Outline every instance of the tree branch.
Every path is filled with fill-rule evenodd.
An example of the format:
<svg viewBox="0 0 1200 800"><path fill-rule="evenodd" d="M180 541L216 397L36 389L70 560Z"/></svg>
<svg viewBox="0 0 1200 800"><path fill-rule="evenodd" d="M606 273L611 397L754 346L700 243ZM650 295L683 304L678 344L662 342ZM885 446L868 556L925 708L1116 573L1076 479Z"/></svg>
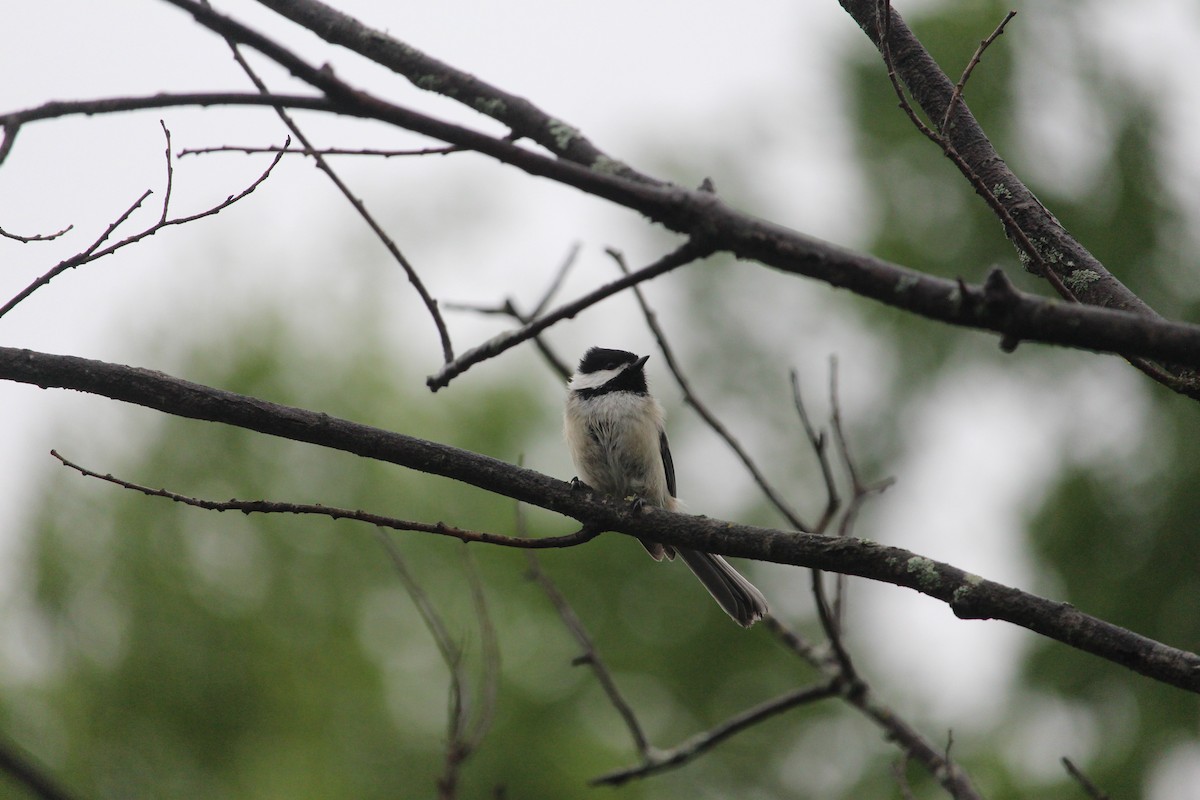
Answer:
<svg viewBox="0 0 1200 800"><path fill-rule="evenodd" d="M355 195L321 153L314 148L312 142L287 110L281 106L276 106L275 110L280 119L301 144L307 154L311 156L317 168L327 176L360 216L403 271L429 313L437 331L442 347L444 360L448 362L453 359L453 349L448 329L438 307L438 303L429 293L418 273L393 240L369 211L362 199ZM238 45L234 40L227 38L226 41L236 62L262 95L271 95L268 87L242 55ZM286 147L280 150L280 154L286 152Z"/></svg>
<svg viewBox="0 0 1200 800"><path fill-rule="evenodd" d="M939 278L833 245L732 209L712 194L671 185L646 185L564 161L551 159L511 143L376 100L367 105L302 96L265 96L230 93L203 93L46 104L0 117L0 124L10 129L28 122L74 114L93 114L187 105L278 105L374 118L493 157L533 175L549 178L640 212L674 231L701 236L712 252L725 251L788 273L809 277L918 315L957 326L998 332L1010 348L1022 340L1130 356L1140 356L1200 369L1200 326L1083 304L1065 304L1016 290L997 269L983 287ZM1200 400L1200 387L1164 374L1155 377L1175 390ZM440 387L452 371L449 367L431 380Z"/></svg>
<svg viewBox="0 0 1200 800"><path fill-rule="evenodd" d="M943 601L962 619L1002 619L1187 691L1200 692L1200 656L1158 642L1083 613L1068 604L1051 601L977 576L901 548L849 537L831 537L756 527L644 507L636 511L625 503L597 497L570 484L483 455L305 410L196 384L158 372L75 357L0 347L0 378L47 388L65 388L96 394L183 417L228 424L271 435L327 447L453 479L574 518L595 529L614 531L713 553L833 571L907 587Z"/></svg>
<svg viewBox="0 0 1200 800"><path fill-rule="evenodd" d="M101 474L70 461L55 450L49 453L64 465L87 477L95 478L148 496L163 498L193 507L220 512L237 511L247 515L254 513L307 515L324 516L335 520L344 519L367 523L379 528L426 533L454 538L466 543L474 542L526 549L564 548L582 544L594 538L600 531L586 528L570 535L535 538L497 534L491 532L462 529L441 522L429 523L394 518L357 509L348 509L318 504L307 504L260 500L239 500L217 501L185 495L160 488L154 488L128 481L109 474Z"/></svg>
<svg viewBox="0 0 1200 800"><path fill-rule="evenodd" d="M1109 272L1085 247L1072 237L1001 159L962 99L962 88L982 53L1003 31L1016 12L1010 12L991 35L981 42L958 84L953 84L887 0L839 0L880 51L903 108L919 131L938 145L998 217L1028 271L1045 278L1062 297L1087 304L1120 309L1153 319L1162 318ZM1200 400L1200 377L1189 363L1158 363L1126 353L1126 358L1146 375L1180 393ZM899 86L901 79L930 119L941 121L937 131L918 119Z"/></svg>
<svg viewBox="0 0 1200 800"><path fill-rule="evenodd" d="M510 128L516 137L531 139L567 161L597 169L603 164L609 172L631 179L651 183L660 182L639 173L600 150L576 128L544 112L526 99L504 91L432 57L382 31L369 27L353 17L317 0L258 0L261 4L314 33L329 43L345 47L404 76L418 88L440 94L493 118Z"/></svg>
<svg viewBox="0 0 1200 800"><path fill-rule="evenodd" d="M643 764L618 770L601 776L591 781L592 785L619 786L633 779L645 777L680 766L739 732L790 709L836 696L839 690L835 682L824 682L819 684L794 690L742 712L709 730L704 731L679 745L664 751L647 753Z"/></svg>

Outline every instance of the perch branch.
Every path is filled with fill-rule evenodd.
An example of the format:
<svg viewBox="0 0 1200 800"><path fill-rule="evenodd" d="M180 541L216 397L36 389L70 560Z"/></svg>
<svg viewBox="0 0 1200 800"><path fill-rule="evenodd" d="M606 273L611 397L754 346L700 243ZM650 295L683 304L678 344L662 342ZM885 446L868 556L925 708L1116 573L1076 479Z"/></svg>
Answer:
<svg viewBox="0 0 1200 800"><path fill-rule="evenodd" d="M178 416L233 425L257 432L335 449L459 481L580 520L589 529L619 532L712 553L834 571L906 587L946 602L959 618L1004 620L1190 692L1200 692L1200 656L1167 645L1079 611L1072 606L1033 595L900 548L851 537L833 537L757 527L644 507L639 509L579 490L570 484L477 453L175 378L160 372L69 356L53 355L0 346L0 378L47 388L64 388L95 394Z"/></svg>

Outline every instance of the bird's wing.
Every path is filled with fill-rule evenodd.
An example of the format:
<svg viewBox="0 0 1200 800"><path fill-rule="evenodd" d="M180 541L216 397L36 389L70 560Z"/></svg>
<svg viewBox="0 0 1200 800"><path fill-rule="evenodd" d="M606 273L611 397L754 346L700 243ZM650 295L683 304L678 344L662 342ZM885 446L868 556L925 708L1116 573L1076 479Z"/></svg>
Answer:
<svg viewBox="0 0 1200 800"><path fill-rule="evenodd" d="M665 431L660 431L660 451L665 472L667 487L669 493L671 497L677 497L676 480L675 471L667 437Z"/></svg>

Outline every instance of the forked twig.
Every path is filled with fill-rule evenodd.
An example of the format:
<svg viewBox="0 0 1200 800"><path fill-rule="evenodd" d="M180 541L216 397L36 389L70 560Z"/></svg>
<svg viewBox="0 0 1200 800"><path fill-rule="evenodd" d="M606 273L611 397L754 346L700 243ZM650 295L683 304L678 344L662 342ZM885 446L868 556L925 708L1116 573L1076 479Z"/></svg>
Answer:
<svg viewBox="0 0 1200 800"><path fill-rule="evenodd" d="M445 365L439 372L427 378L426 384L433 392L446 386L456 377L477 364L492 358L537 335L559 321L573 317L584 310L623 290L708 256L712 251L711 245L696 239L688 239L685 243L652 264L597 289L516 330L502 333L463 353L454 361Z"/></svg>
<svg viewBox="0 0 1200 800"><path fill-rule="evenodd" d="M385 549L396 573L435 642L450 675L450 710L443 772L437 781L439 800L453 800L456 796L462 765L477 749L490 725L494 710L499 667L499 652L479 577L464 549L464 565L473 596L473 602L483 641L483 659L480 691L473 695L469 690L463 650L451 637L437 609L409 568L398 547L386 530L376 526L377 538Z"/></svg>
<svg viewBox="0 0 1200 800"><path fill-rule="evenodd" d="M812 423L802 398L797 371L793 369L788 372L792 389L793 403L806 437L818 461L826 491L826 504L821 516L814 528L814 533L824 533L841 506L841 501L828 452L828 440L824 431L817 431Z"/></svg>
<svg viewBox="0 0 1200 800"><path fill-rule="evenodd" d="M561 287L568 273L576 263L581 247L576 242L571 247L533 311L525 313L518 308L513 297L508 297L498 306L487 306L448 302L443 305L447 310L470 311L481 314L507 316L524 325L529 325L542 314ZM565 361L558 356L541 335L534 335L533 340L534 344L552 369L565 380L570 378L572 371Z"/></svg>
<svg viewBox="0 0 1200 800"><path fill-rule="evenodd" d="M148 189L114 221L108 225L104 231L88 248L61 262L38 278L11 299L0 308L0 318L6 314L36 291L64 272L102 258L151 236L166 227L186 224L202 218L215 215L248 196L266 180L282 158L282 154L277 154L268 167L250 184L240 192L201 212L181 217L169 218L167 207L172 189L173 173L170 151L170 131L163 125L164 133L167 139L167 175L163 209L159 219L154 224L107 247L101 247L119 227L125 223L153 192Z"/></svg>

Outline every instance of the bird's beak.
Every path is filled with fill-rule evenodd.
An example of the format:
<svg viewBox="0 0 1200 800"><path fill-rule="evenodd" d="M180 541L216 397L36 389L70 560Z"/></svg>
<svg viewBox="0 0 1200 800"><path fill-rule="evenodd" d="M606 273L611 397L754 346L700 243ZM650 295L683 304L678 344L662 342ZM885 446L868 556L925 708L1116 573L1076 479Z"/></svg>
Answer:
<svg viewBox="0 0 1200 800"><path fill-rule="evenodd" d="M649 355L647 355L639 358L632 366L633 369L641 370L649 359Z"/></svg>

